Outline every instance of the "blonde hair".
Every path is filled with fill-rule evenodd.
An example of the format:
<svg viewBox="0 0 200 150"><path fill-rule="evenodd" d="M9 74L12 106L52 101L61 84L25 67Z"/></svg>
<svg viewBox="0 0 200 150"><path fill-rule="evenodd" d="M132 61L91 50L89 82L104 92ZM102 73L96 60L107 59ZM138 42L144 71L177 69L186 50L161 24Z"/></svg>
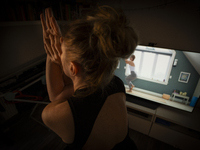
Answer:
<svg viewBox="0 0 200 150"><path fill-rule="evenodd" d="M122 11L118 11L112 7L106 6L100 6L87 16L84 18L73 21L69 26L67 31L64 37L64 43L66 47L66 51L67 59L71 61L79 64L83 70L84 74L85 81L88 85L87 89L89 90L83 92L82 94L77 96L83 97L93 93L98 89L103 89L111 80L113 78L114 72L118 64L119 58L128 58L134 51L138 43L138 37L133 28L129 26L126 18Z"/></svg>

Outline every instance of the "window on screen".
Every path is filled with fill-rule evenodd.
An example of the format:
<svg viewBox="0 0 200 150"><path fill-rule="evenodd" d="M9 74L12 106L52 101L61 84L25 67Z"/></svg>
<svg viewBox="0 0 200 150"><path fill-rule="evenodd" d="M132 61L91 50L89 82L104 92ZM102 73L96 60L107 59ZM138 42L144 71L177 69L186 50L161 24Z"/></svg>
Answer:
<svg viewBox="0 0 200 150"><path fill-rule="evenodd" d="M134 53L133 53L135 56L134 64L135 62L135 71L137 75L138 78L141 79L162 84L168 84L168 82L170 75L172 67L173 62L175 57L176 52L174 50L159 48L155 48L143 46L137 46L137 47ZM126 70L125 74L127 77L130 73L130 69L128 63L126 66Z"/></svg>

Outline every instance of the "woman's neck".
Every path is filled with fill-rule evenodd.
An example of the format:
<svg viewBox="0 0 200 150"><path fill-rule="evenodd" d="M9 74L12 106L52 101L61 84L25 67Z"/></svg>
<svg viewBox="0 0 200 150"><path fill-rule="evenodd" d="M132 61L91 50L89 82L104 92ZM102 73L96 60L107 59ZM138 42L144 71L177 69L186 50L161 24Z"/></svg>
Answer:
<svg viewBox="0 0 200 150"><path fill-rule="evenodd" d="M78 77L74 77L74 79L72 79L74 87L74 91L76 91L78 89L86 88L87 86L83 79L83 78Z"/></svg>

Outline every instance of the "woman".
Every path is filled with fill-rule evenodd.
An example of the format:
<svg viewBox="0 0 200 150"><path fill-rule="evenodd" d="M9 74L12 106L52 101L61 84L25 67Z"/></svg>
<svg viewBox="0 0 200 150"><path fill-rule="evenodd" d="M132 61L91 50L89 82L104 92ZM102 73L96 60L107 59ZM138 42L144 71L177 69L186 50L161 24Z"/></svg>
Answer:
<svg viewBox="0 0 200 150"><path fill-rule="evenodd" d="M130 68L131 74L125 78L129 87L129 88L128 92L132 92L133 87L135 87L132 83L131 81L135 80L137 78L137 74L135 72L135 65L133 61L135 60L135 55L131 55L130 57L130 61L126 59L125 61L127 65L128 63Z"/></svg>
<svg viewBox="0 0 200 150"><path fill-rule="evenodd" d="M46 68L46 73L47 89L51 103L45 107L42 113L43 122L59 136L61 137L64 142L68 144L67 149L81 149L85 150L93 149L97 150L122 149L135 148L128 135L128 128L127 113L125 103L126 99L124 86L121 80L117 77L113 75L118 63L119 58L128 58L133 52L137 44L138 39L133 29L127 25L126 17L121 13L112 8L107 6L101 6L85 18L76 20L68 26L66 34L62 36L58 25L52 13L51 9L46 9L45 12L46 23L43 14L40 14L43 30L44 47L47 53Z"/></svg>

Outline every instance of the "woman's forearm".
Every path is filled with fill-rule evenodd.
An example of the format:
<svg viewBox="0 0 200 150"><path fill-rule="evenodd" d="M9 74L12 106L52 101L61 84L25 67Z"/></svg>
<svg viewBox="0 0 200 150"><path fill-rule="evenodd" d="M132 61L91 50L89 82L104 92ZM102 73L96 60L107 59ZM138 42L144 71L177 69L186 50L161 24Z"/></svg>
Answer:
<svg viewBox="0 0 200 150"><path fill-rule="evenodd" d="M47 54L46 65L46 79L47 89L49 96L50 101L52 101L56 100L56 98L63 90L65 86L64 80L63 79L63 75L61 66L60 66L57 64L51 61L51 60Z"/></svg>
<svg viewBox="0 0 200 150"><path fill-rule="evenodd" d="M48 8L49 9L45 9L45 19L43 14L40 15L43 32L43 34L44 48L47 54L46 67L46 77L47 89L49 96L50 101L54 101L58 99L65 99L69 97L73 94L73 84L70 78L65 77L63 71L60 55L61 55L61 44L62 44L61 40L59 40L62 35L59 27L54 17L53 16L52 10Z"/></svg>

